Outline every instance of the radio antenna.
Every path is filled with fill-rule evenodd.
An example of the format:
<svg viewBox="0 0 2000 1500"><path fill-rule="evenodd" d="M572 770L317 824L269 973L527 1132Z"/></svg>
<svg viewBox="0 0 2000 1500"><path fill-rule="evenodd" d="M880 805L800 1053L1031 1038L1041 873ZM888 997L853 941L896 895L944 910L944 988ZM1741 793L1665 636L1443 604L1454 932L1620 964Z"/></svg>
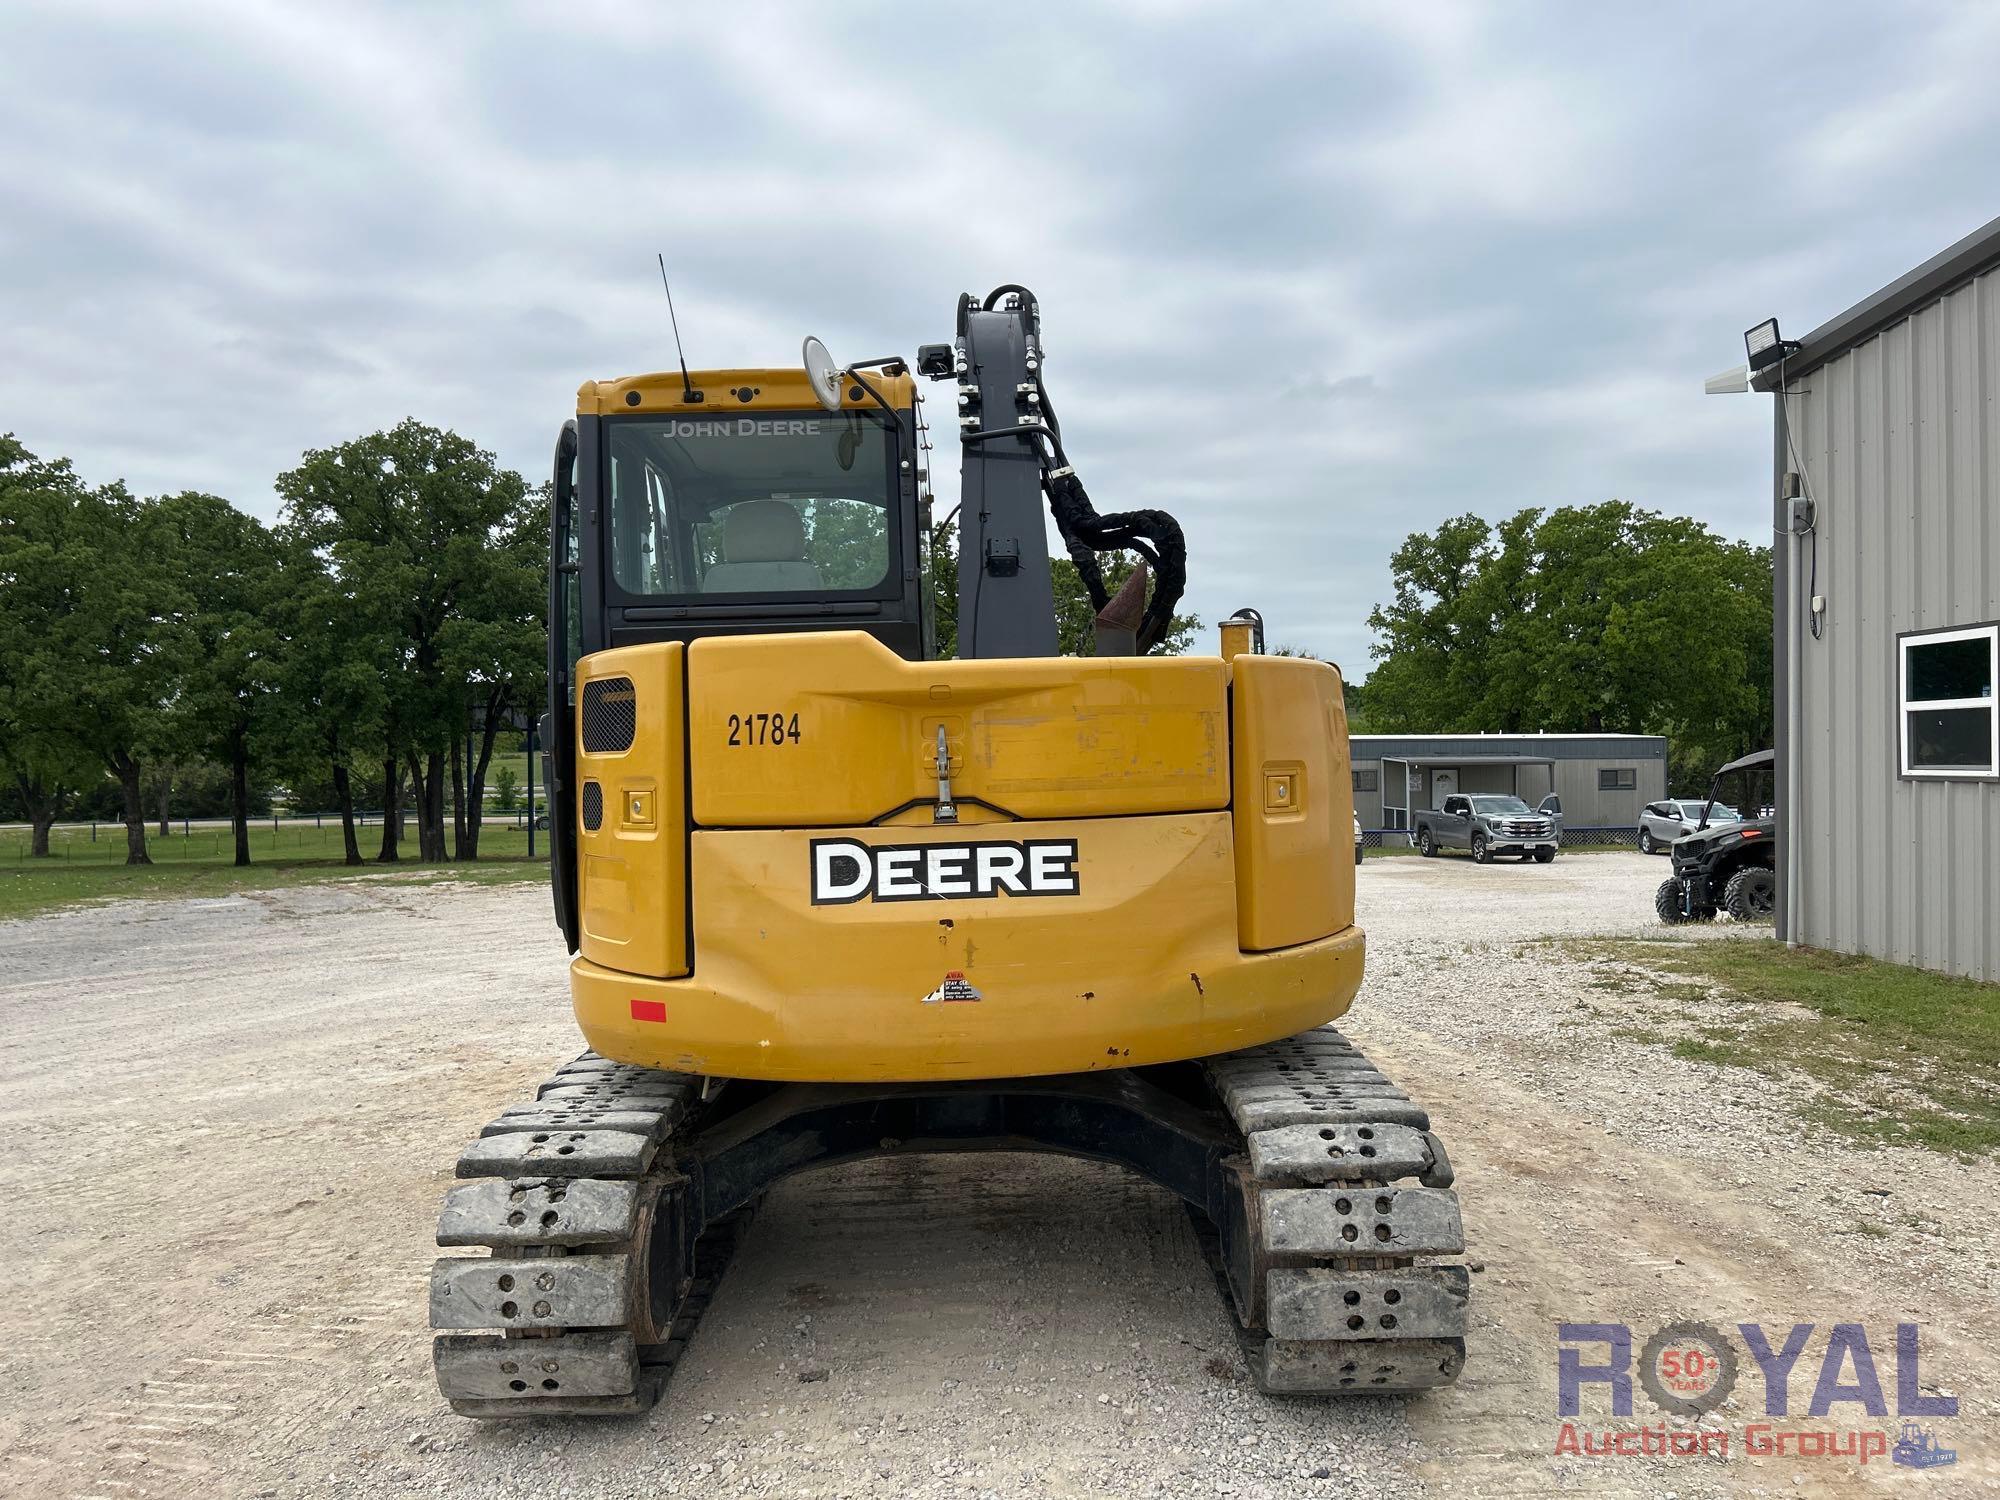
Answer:
<svg viewBox="0 0 2000 1500"><path fill-rule="evenodd" d="M669 308L670 320L675 340L680 369L683 376L684 399L691 404L701 403L704 398L703 393L694 390L691 383L675 315L663 252L658 254L659 266Z"/></svg>

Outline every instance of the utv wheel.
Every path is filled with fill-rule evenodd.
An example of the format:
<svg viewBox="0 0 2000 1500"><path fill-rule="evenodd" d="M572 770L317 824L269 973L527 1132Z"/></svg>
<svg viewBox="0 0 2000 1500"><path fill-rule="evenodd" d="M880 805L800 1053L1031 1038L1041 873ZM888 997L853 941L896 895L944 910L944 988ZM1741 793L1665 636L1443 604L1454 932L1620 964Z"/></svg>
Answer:
<svg viewBox="0 0 2000 1500"><path fill-rule="evenodd" d="M1639 840L1639 849L1642 854L1651 855L1657 853L1659 847L1649 828L1643 828Z"/></svg>
<svg viewBox="0 0 2000 1500"><path fill-rule="evenodd" d="M1363 845L1356 844L1354 858L1355 865L1358 866L1363 863Z"/></svg>
<svg viewBox="0 0 2000 1500"><path fill-rule="evenodd" d="M1434 856L1436 847L1431 829L1425 828L1418 834L1418 851L1422 857L1430 858Z"/></svg>
<svg viewBox="0 0 2000 1500"><path fill-rule="evenodd" d="M1491 857L1489 846L1485 835L1481 833L1475 833L1472 837L1470 847L1474 862L1483 864L1489 862Z"/></svg>
<svg viewBox="0 0 2000 1500"><path fill-rule="evenodd" d="M1680 884L1677 879L1669 878L1658 887L1655 898L1656 913L1662 923L1669 925L1678 925L1688 919L1683 910Z"/></svg>
<svg viewBox="0 0 2000 1500"><path fill-rule="evenodd" d="M1724 907L1732 918L1739 921L1758 921L1771 919L1775 904L1775 871L1766 867L1754 866L1739 870L1731 876L1724 890Z"/></svg>
<svg viewBox="0 0 2000 1500"><path fill-rule="evenodd" d="M1544 864L1553 862L1556 857L1557 850L1552 847L1546 847L1535 850L1533 856L1536 862Z"/></svg>

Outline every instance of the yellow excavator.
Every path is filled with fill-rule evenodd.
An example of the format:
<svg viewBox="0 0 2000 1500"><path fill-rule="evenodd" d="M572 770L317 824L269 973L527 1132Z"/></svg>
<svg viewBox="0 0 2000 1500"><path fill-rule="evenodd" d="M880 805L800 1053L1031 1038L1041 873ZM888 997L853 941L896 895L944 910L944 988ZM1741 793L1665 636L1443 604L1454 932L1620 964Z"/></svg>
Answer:
<svg viewBox="0 0 2000 1500"><path fill-rule="evenodd" d="M441 1217L430 1301L438 1385L457 1412L491 1418L634 1413L656 1402L758 1198L777 1179L818 1166L902 1151L1049 1151L1121 1164L1182 1197L1238 1323L1247 1368L1272 1393L1415 1392L1452 1382L1461 1368L1468 1279L1450 1165L1425 1113L1334 1028L1362 979L1363 933L1354 925L1347 732L1338 672L1320 661L1266 655L1254 610L1223 624L1219 655L1160 655L1186 575L1181 528L1155 509L1100 515L1074 472L1045 386L1040 307L1028 289L960 298L953 342L844 366L808 338L800 368L712 370L586 382L557 446L552 497L549 744L554 909L571 953L570 996L589 1049L488 1125L461 1157ZM939 660L921 377L951 382L962 455L955 656ZM1050 513L1097 609L1094 656L1060 655L1044 517ZM1142 561L1114 594L1101 559L1122 548Z"/></svg>

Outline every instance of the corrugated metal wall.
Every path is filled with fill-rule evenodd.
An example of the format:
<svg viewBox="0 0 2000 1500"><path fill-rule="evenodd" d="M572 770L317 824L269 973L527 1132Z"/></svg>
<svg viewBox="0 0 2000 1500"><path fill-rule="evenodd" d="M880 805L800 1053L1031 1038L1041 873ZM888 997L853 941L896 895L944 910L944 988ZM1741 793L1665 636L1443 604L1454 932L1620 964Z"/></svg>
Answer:
<svg viewBox="0 0 2000 1500"><path fill-rule="evenodd" d="M1794 726L1797 772L1792 936L1799 942L2000 981L2000 783L1905 781L1898 776L1897 633L1979 623L2000 617L2000 272L1990 272L1787 385L1789 430L1817 503L1818 581L1810 583L1810 541L1798 544L1788 625L1801 698ZM1806 601L1815 590L1828 600L1821 640L1805 633Z"/></svg>
<svg viewBox="0 0 2000 1500"><path fill-rule="evenodd" d="M1461 768L1461 791L1518 791L1532 806L1552 790L1561 793L1567 822L1574 827L1634 827L1641 807L1666 795L1666 741L1652 738L1634 741L1612 754L1552 758L1553 766L1525 764L1516 769L1469 765ZM1376 789L1355 791L1354 805L1366 829L1383 828L1385 782L1391 803L1402 797L1401 770L1370 757L1378 752L1365 742L1351 743L1352 765L1356 771L1376 771ZM1600 790L1599 771L1614 768L1635 771L1636 788L1629 791ZM1434 799L1427 771L1412 774L1411 796L1416 806L1429 806ZM1425 749L1422 757L1431 764L1448 764L1441 752ZM1546 751L1549 747L1530 745L1530 750Z"/></svg>
<svg viewBox="0 0 2000 1500"><path fill-rule="evenodd" d="M1643 806L1666 796L1666 761L1662 758L1622 757L1556 761L1554 790L1561 796L1566 822L1573 827L1635 827ZM1631 790L1600 789L1599 773L1605 769L1633 770L1636 784Z"/></svg>
<svg viewBox="0 0 2000 1500"><path fill-rule="evenodd" d="M1353 794L1354 809L1364 828L1371 830L1384 827L1383 800L1381 781L1385 773L1379 762L1364 762L1356 760L1350 763L1354 772L1363 774L1363 780L1371 776L1375 786L1355 790Z"/></svg>

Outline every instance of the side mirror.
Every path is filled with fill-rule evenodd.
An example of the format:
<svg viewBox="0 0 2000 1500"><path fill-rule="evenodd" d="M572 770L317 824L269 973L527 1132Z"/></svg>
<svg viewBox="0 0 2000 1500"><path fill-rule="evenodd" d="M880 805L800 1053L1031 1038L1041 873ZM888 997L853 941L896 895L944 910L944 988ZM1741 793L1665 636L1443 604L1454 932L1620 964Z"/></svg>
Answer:
<svg viewBox="0 0 2000 1500"><path fill-rule="evenodd" d="M802 347L802 360L806 376L819 403L829 412L841 411L840 385L842 372L825 346L817 337L807 336Z"/></svg>

